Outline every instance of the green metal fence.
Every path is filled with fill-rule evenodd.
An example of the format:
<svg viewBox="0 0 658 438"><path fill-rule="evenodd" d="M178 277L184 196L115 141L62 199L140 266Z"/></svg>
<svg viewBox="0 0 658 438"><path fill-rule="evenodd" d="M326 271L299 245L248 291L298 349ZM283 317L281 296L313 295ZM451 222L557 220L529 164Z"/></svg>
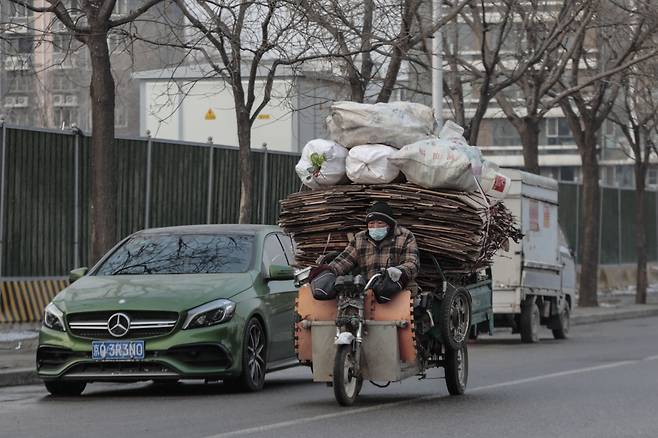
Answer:
<svg viewBox="0 0 658 438"><path fill-rule="evenodd" d="M601 190L600 244L600 264L615 264L636 263L635 216L636 196L635 189L610 187L603 186ZM577 262L580 257L579 250L580 238L583 232L583 224L587 219L583 212L582 193L582 186L573 183L559 182L559 220L570 246L575 250ZM658 192L652 190L645 193L645 218L648 261L658 261L658 241L657 202Z"/></svg>
<svg viewBox="0 0 658 438"><path fill-rule="evenodd" d="M29 130L3 126L0 141L0 277L64 275L73 267L89 264L90 244L90 138L71 131ZM116 212L117 240L139 229L165 226L206 223L236 223L239 215L239 165L237 148L219 145L161 141L148 138L127 139L119 138L115 142L118 159L118 207ZM254 168L254 196L253 223L277 223L279 201L300 187L294 168L299 155L255 149L252 153Z"/></svg>
<svg viewBox="0 0 658 438"><path fill-rule="evenodd" d="M74 266L88 265L90 250L89 194L90 184L90 138L72 131L32 130L3 126L0 141L0 277L65 275ZM120 138L115 141L118 158L118 207L116 213L117 239L142 228L203 223L235 223L239 214L239 160L237 148L219 145L164 141L147 138ZM294 167L299 158L298 154L254 150L254 196L253 223L276 223L280 199L301 188ZM602 201L600 255L603 265L635 262L635 194L633 190L603 187L601 191ZM582 210L582 189L576 184L562 182L559 186L559 219L570 245L577 251L585 217ZM658 260L657 221L657 192L646 192L648 256L651 261Z"/></svg>

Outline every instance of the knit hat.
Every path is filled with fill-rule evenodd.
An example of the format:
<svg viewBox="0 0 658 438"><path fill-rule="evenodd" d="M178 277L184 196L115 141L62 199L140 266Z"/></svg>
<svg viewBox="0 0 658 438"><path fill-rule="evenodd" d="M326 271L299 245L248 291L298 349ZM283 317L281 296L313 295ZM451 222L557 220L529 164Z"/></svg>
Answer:
<svg viewBox="0 0 658 438"><path fill-rule="evenodd" d="M376 201L370 208L367 213L366 218L366 223L376 220L380 220L388 224L391 228L395 227L396 223L397 223L393 216L393 212L390 206L386 202L380 201Z"/></svg>

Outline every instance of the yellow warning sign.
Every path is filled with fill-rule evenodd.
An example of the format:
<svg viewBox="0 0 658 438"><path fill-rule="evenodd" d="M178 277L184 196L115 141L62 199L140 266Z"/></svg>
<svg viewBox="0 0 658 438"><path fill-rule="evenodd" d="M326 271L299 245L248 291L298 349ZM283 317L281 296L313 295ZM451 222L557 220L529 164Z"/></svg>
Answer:
<svg viewBox="0 0 658 438"><path fill-rule="evenodd" d="M260 120L267 120L271 119L271 115L269 114L260 114L256 117Z"/></svg>
<svg viewBox="0 0 658 438"><path fill-rule="evenodd" d="M210 107L207 112L205 114L205 120L215 120L216 118L216 116L214 112Z"/></svg>

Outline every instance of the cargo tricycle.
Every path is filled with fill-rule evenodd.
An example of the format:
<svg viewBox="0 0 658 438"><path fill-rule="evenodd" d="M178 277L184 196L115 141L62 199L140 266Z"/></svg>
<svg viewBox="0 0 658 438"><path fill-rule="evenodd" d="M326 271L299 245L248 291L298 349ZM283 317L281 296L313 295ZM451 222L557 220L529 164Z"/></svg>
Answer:
<svg viewBox="0 0 658 438"><path fill-rule="evenodd" d="M468 378L468 355L467 342L469 331L476 326L482 331L493 332L493 323L491 275L489 270L473 273L459 283L446 279L436 259L429 256L441 280L430 290L419 291L413 295L408 289L399 293L389 302L381 304L375 300L371 286L383 272L367 279L360 275L349 275L336 278L336 299L322 301L314 300L308 279L308 268L298 272L296 276L298 295L296 302L295 349L300 363L311 366L314 381L332 385L336 401L346 407L354 403L365 379L380 387L411 377L425 378L428 369L436 367L444 368L447 388L451 395L464 394Z"/></svg>

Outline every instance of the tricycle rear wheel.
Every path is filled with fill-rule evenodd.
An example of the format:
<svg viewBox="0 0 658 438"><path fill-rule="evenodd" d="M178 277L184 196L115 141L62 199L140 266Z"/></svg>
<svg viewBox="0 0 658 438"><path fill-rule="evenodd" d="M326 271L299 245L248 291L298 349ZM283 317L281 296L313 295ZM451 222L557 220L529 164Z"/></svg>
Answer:
<svg viewBox="0 0 658 438"><path fill-rule="evenodd" d="M352 406L357 397L362 385L362 378L357 376L359 370L355 362L353 350L351 345L339 345L336 352L333 374L333 386L335 397L338 403L343 406Z"/></svg>
<svg viewBox="0 0 658 438"><path fill-rule="evenodd" d="M462 395L465 391L468 379L468 355L467 346L465 343L461 348L454 350L447 347L445 361L445 377L447 389L451 395Z"/></svg>
<svg viewBox="0 0 658 438"><path fill-rule="evenodd" d="M440 315L439 328L443 342L450 349L456 350L462 347L466 342L471 326L470 322L471 318L471 309L469 293L465 288L460 287L458 288L449 288L446 292L441 302L439 312Z"/></svg>

